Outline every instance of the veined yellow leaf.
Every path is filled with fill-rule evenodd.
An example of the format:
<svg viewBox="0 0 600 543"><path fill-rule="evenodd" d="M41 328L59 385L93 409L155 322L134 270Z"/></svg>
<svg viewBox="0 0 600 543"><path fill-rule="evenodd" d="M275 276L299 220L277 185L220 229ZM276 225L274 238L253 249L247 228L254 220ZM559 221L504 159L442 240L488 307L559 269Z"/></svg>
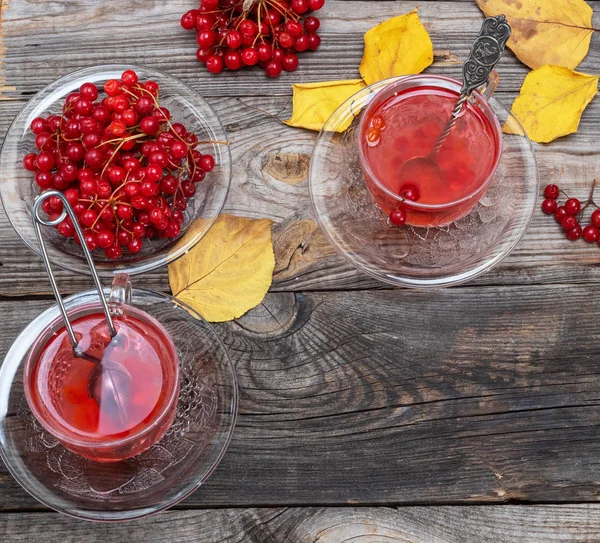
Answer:
<svg viewBox="0 0 600 543"><path fill-rule="evenodd" d="M299 84L293 84L293 113L291 118L284 122L290 126L319 131L335 110L344 102L353 95L367 86L362 80L345 80L341 81L320 82ZM339 126L338 131L342 132L348 126ZM347 123L350 124L351 118Z"/></svg>
<svg viewBox="0 0 600 543"><path fill-rule="evenodd" d="M271 235L272 220L264 219L257 220L224 214L220 216L213 226L197 245L184 256L168 266L170 286L174 296L194 309L210 322L221 322L238 318L261 302L270 287L275 263ZM194 223L191 229L204 227L200 220L197 227Z"/></svg>
<svg viewBox="0 0 600 543"><path fill-rule="evenodd" d="M588 53L592 34L594 30L592 26L592 8L583 0L475 0L478 6L486 16L494 16L504 14L512 28L512 34L507 44L522 62L533 69L548 64L567 67L573 69L578 66Z"/></svg>
<svg viewBox="0 0 600 543"><path fill-rule="evenodd" d="M546 65L530 72L527 76L521 89L520 94L514 102L511 111L522 124L530 138L534 141L547 144L557 138L573 133L577 131L582 113L597 93L598 89L599 77L576 72L568 68L556 66ZM504 131L508 133L513 133L505 126Z"/></svg>
<svg viewBox="0 0 600 543"><path fill-rule="evenodd" d="M407 14L394 17L370 29L364 36L365 46L364 55L359 69L364 81L369 85L388 78L397 76L420 73L433 62L433 46L428 33L421 23L416 9Z"/></svg>

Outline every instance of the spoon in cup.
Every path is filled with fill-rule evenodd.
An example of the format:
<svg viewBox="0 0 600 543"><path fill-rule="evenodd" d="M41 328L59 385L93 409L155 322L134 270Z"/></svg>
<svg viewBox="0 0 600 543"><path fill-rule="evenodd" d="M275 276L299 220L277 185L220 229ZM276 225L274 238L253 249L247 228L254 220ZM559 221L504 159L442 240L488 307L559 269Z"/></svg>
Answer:
<svg viewBox="0 0 600 543"><path fill-rule="evenodd" d="M94 364L88 378L88 394L98 405L102 404L109 407L112 412L121 419L125 419L124 406L124 398L128 393L132 379L128 370L121 364L103 355L99 358L89 353L84 352L79 345L79 341L69 319L67 311L59 291L50 263L46 247L41 232L41 225L48 226L55 226L70 216L78 238L84 240L83 233L76 217L68 201L61 191L51 190L40 194L36 199L33 205L33 218L34 228L40 247L43 259L55 298L62 316L75 356ZM91 254L86 244L82 242L81 246L89 266L99 297L106 320L111 340L104 350L119 344L119 337L113 321L110 309L92 259ZM63 202L63 212L56 220L48 220L39 215L46 198L58 197Z"/></svg>
<svg viewBox="0 0 600 543"><path fill-rule="evenodd" d="M498 15L484 20L480 33L472 45L470 54L463 66L463 85L459 96L449 119L431 151L428 155L415 157L404 163L399 171L400 187L407 183L414 183L414 180L424 176L438 178L442 175L442 171L436 159L439 152L463 111L465 105L472 92L480 86L488 83L493 70L501 58L507 41L511 34L511 29L504 15Z"/></svg>

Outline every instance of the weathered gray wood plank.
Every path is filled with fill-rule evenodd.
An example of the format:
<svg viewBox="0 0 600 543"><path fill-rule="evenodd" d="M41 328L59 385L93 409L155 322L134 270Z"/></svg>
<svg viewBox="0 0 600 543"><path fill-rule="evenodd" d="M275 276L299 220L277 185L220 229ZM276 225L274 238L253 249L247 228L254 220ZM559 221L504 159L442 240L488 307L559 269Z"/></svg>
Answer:
<svg viewBox="0 0 600 543"><path fill-rule="evenodd" d="M50 513L25 513L0 515L0 533L6 534L5 543L44 543L50 540L68 543L118 543L125 540L131 543L211 543L217 541L224 543L315 543L375 542L424 543L595 543L600 542L600 506L593 505L555 506L450 507L372 508L320 508L230 509L186 511L172 511L153 518L124 525L106 524L86 524Z"/></svg>
<svg viewBox="0 0 600 543"><path fill-rule="evenodd" d="M490 287L452 289L436 293L420 293L406 290L300 294L284 293L268 295L269 312L260 308L238 322L217 326L236 364L241 390L240 419L228 454L207 484L183 504L187 507L365 504L420 504L597 501L600 488L600 383L598 366L597 317L600 307L595 285L582 286ZM3 326L0 330L0 356L20 329L49 301L2 301ZM39 507L1 468L0 473L0 510Z"/></svg>
<svg viewBox="0 0 600 543"><path fill-rule="evenodd" d="M192 84L208 96L246 96L250 94L289 94L291 82L348 79L358 76L358 66L362 56L364 32L386 18L412 10L418 4L422 20L430 33L439 58L433 70L445 74L457 75L461 73L455 55L460 59L465 58L471 41L478 31L483 16L473 2L355 1L349 4L343 0L328 0L321 13L323 45L317 54L304 54L300 69L293 75L270 80L259 71L247 71L211 76L198 66L195 56L195 38L178 27L179 16L196 4L187 0L138 0L120 4L117 10L109 3L92 0L52 1L41 3L35 0L8 0L2 27L5 52L3 71L5 84L16 89L2 92L9 99L19 98L35 92L61 75L89 65L116 62L138 62L168 71ZM503 90L517 91L527 71L511 53L507 53L500 66ZM580 69L594 72L600 61L600 54L595 37L588 57ZM600 26L600 10L595 9L595 26ZM595 1L590 4L597 8L600 2Z"/></svg>
<svg viewBox="0 0 600 543"><path fill-rule="evenodd" d="M346 59L355 71L362 49L362 33L378 21L413 8L412 2L351 2L352 9L344 9L343 2L329 0L323 13L324 27L327 37L323 51L307 59L305 72L275 81L265 80L260 73L246 72L214 78L198 70L189 50L190 37L177 30L177 18L191 4L182 0L167 3L151 2L128 2L117 11L91 1L38 3L12 0L4 12L3 35L7 51L2 70L7 85L15 85L15 91L5 90L5 98L12 99L33 93L61 73L96 62L126 61L134 50L149 64L169 69L207 95L241 95L240 100L216 98L212 100L230 131L236 167L233 188L226 210L233 213L258 217L267 216L282 224L275 230L281 250L274 286L276 290L359 288L379 286L335 255L319 232L297 221L311 217L306 183L290 185L262 170L273 156L295 153L310 155L315 134L286 127L243 104L255 105L285 118L290 110L289 98L251 98L246 94L289 93L291 80L342 78L330 70L344 70L343 78L352 76L345 65ZM475 284L508 284L597 280L597 249L581 243L572 244L563 239L554 224L538 212L530 231L515 253L493 272L478 280ZM580 133L545 147L537 146L543 180L560 180L562 185L581 195L597 171L599 153L595 150L600 103L596 100L585 113ZM458 75L460 68L453 54L462 55L468 42L465 32L481 20L479 10L470 2L424 2L420 7L423 20L428 26L439 51L437 64L431 70ZM21 243L2 216L0 220L0 295L22 295L48 292L41 264ZM508 54L503 67L504 79L500 96L507 105L511 104L526 69ZM61 286L66 292L88 287L89 280L61 273ZM0 134L4 132L20 105L6 102L0 113ZM168 290L165 271L144 276L145 287ZM594 40L588 63L592 66L599 51ZM89 50L84 34L98 45ZM23 284L21 280L24 271L33 279ZM84 31L79 23L85 19L90 22Z"/></svg>
<svg viewBox="0 0 600 543"><path fill-rule="evenodd" d="M289 127L247 106L255 106L284 118L291 107L288 97L249 98L212 98L211 102L223 119L230 136L234 167L232 188L225 210L229 213L254 217L269 217L279 224L274 229L278 262L273 289L279 290L367 288L381 286L352 267L334 251L314 223L306 221L313 219L306 180L307 157L311 154L315 133ZM491 272L477 280L474 284L534 284L548 282L596 282L600 277L600 268L596 266L600 256L600 249L581 240L575 243L566 240L557 224L538 209L528 233L512 255ZM600 150L596 147L600 133L600 100L595 100L584 114L579 133L559 140L550 145L535 145L542 183L556 182L573 195L585 198L594 177L600 177ZM9 296L45 293L51 292L40 260L27 249L10 226L0 209L0 295ZM90 279L59 272L61 287L66 293L90 287ZM0 111L0 135L4 134L22 103L5 101ZM165 269L143 277L144 287L168 291ZM274 165L277 157L290 157L291 164L299 164L293 171L293 184L284 170ZM513 94L501 94L504 103L511 104ZM22 280L25 272L29 280Z"/></svg>

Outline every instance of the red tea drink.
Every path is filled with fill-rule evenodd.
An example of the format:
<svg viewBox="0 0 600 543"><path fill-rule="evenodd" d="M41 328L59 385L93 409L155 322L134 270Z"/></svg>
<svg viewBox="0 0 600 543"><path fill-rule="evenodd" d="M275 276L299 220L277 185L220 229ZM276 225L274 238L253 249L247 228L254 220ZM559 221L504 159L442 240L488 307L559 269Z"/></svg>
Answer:
<svg viewBox="0 0 600 543"><path fill-rule="evenodd" d="M408 224L429 227L446 225L466 215L483 195L497 166L501 152L501 134L499 124L490 107L480 95L476 94L475 105L468 102L438 154L430 155L451 114L459 94L457 82L456 89L435 85L435 78L428 77L430 84L406 86L395 92L382 91L367 109L361 122L360 145L361 161L367 184L379 205L388 215L398 207L405 209ZM417 157L429 157L425 160L408 162ZM454 83L444 78L438 78L442 81Z"/></svg>
<svg viewBox="0 0 600 543"><path fill-rule="evenodd" d="M165 331L151 320L138 318L130 313L112 319L118 334L111 339L104 313L98 312L73 320L73 328L85 357L76 357L65 327L49 338L31 371L29 386L30 405L41 423L70 449L90 459L107 462L120 460L141 453L162 437L173 421L177 404L179 363L174 346Z"/></svg>

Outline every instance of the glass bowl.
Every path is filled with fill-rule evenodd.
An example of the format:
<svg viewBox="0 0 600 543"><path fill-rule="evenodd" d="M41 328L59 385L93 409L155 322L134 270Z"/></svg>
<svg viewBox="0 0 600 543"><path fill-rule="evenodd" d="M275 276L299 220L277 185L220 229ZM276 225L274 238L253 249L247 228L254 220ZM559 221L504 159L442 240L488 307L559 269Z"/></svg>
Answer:
<svg viewBox="0 0 600 543"><path fill-rule="evenodd" d="M101 463L86 459L68 450L40 425L29 409L23 386L25 359L34 342L60 314L57 306L53 306L30 323L11 346L0 369L0 455L10 472L26 491L45 505L58 511L81 519L111 521L139 518L170 507L186 497L207 480L223 457L231 439L237 413L238 393L236 374L225 347L210 325L189 307L170 297L149 291L132 289L132 305L157 319L174 340L180 362L180 395L173 424L160 441L141 454L119 462ZM90 291L65 299L66 309L70 311L98 301L97 291Z"/></svg>
<svg viewBox="0 0 600 543"><path fill-rule="evenodd" d="M105 276L122 272L134 275L162 267L182 256L198 242L210 228L223 208L231 182L231 159L225 131L218 117L207 101L186 84L170 75L147 67L127 65L108 65L87 68L70 74L49 85L29 101L16 117L7 133L0 156L0 196L10 222L27 246L40 256L41 252L34 233L31 210L34 198L40 192L31 173L22 166L22 159L26 154L35 150L35 137L28 128L35 117L61 112L65 97L86 82L94 82L100 89L108 79L119 79L125 69L134 69L142 81L153 79L160 85L160 103L169 109L175 122L181 122L202 141L216 142L198 145L199 152L213 154L216 166L197 187L196 195L188 201L188 206L184 213L185 218L179 238L169 239L145 240L143 250L136 254L128 254L126 250L118 260L108 260L101 250L94 251L93 256L99 273ZM43 232L51 262L62 268L87 275L89 270L81 250L73 240L62 237L55 229L45 228ZM186 236L185 243L176 244L195 219L202 219L201 226L194 230L194 235Z"/></svg>
<svg viewBox="0 0 600 543"><path fill-rule="evenodd" d="M360 122L365 109L379 92L404 78L393 78L375 84L358 92L338 108L325 124L317 139L310 164L309 185L314 214L320 226L336 250L357 268L379 280L393 285L425 289L456 285L472 279L491 269L511 252L525 233L533 215L539 188L538 168L531 143L517 119L493 97L489 99L489 104L505 131L502 135L503 150L499 163L486 192L466 216L444 227L393 226L376 202L366 183L360 161L358 138Z"/></svg>

